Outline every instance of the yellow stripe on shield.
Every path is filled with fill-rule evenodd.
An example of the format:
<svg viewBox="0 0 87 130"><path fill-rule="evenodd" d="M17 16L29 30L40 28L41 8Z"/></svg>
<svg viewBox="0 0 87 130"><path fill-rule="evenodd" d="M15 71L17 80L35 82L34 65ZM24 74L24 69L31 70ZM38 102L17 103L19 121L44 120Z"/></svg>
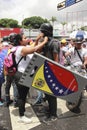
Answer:
<svg viewBox="0 0 87 130"><path fill-rule="evenodd" d="M44 91L50 94L52 94L52 92L49 88L49 87L46 82L44 76L44 63L38 70L36 73L34 78L32 84L33 87L42 91Z"/></svg>

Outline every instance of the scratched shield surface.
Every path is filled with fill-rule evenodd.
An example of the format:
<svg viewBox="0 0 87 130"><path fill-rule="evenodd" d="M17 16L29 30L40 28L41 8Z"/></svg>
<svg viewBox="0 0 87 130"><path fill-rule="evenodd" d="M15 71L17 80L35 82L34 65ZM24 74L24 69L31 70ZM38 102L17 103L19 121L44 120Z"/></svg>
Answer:
<svg viewBox="0 0 87 130"><path fill-rule="evenodd" d="M37 53L35 53L33 57L29 63L29 64L26 69L19 83L24 85L28 87L32 87L31 86L46 93L50 94L59 98L66 99L64 100L75 102L78 100L80 95L82 91L86 85L87 79L83 75L77 74L77 73L70 70L51 60Z"/></svg>

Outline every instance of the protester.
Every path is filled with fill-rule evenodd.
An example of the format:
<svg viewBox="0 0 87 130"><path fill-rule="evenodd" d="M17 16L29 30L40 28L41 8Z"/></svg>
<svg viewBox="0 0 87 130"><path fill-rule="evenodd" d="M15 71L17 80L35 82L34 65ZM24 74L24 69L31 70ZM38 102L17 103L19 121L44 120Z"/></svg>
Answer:
<svg viewBox="0 0 87 130"><path fill-rule="evenodd" d="M48 23L45 23L41 25L40 29L41 33L37 36L37 42L38 42L44 38L46 35L48 38L48 42L45 46L44 44L44 48L42 49L43 55L57 62L59 62L59 57L58 56L60 48L59 47L59 42L53 39L53 29L52 25ZM48 122L55 121L57 118L57 98L53 96L46 94L45 93L46 99L48 102L49 108L48 113L49 113L43 121L43 122L47 123Z"/></svg>
<svg viewBox="0 0 87 130"><path fill-rule="evenodd" d="M25 109L26 97L29 90L29 88L25 86L21 85L18 83L22 75L22 72L23 74L30 60L30 58L31 54L39 50L40 49L47 43L48 39L47 37L44 37L44 41L42 43L38 44L36 42L35 46L26 46L26 40L28 39L24 39L19 33L18 36L17 34L15 38L15 42L14 46L18 46L18 49L17 49L15 54L16 58L16 62L18 62L21 57L24 56L24 57L18 65L18 70L15 76L15 82L17 86L19 95L18 103L19 109L19 117L20 115L19 121L21 122L30 123L31 121L31 119L26 117L24 114L25 114Z"/></svg>
<svg viewBox="0 0 87 130"><path fill-rule="evenodd" d="M4 105L3 104L2 93L2 86L5 81L4 73L4 69L3 65L4 59L7 53L8 48L7 50L7 43L6 45L4 44L3 46L3 42L1 42L0 47L0 106Z"/></svg>
<svg viewBox="0 0 87 130"><path fill-rule="evenodd" d="M83 41L83 37L78 37L75 39L75 42L74 46L71 47L65 54L65 56L70 56L71 58L71 65L76 66L84 66L82 67L86 68L87 60L87 49L83 48L82 45ZM79 57L79 55L80 55L80 56Z"/></svg>
<svg viewBox="0 0 87 130"><path fill-rule="evenodd" d="M14 76L9 76L11 75L6 74L6 81L5 94L5 99L4 106L6 107L10 107L8 106L12 103L14 103L14 107L17 107L18 106L17 101L18 97L18 93L16 85L14 81ZM8 40L9 38L9 42L8 46L9 48L10 46L10 50L8 47L8 53L12 50L11 49L14 45L14 44L16 33L13 33L9 34L8 38L9 36ZM12 84L13 88L13 92L14 98L13 101L10 97L10 90Z"/></svg>
<svg viewBox="0 0 87 130"><path fill-rule="evenodd" d="M9 39L8 36L4 36L3 39L2 43L4 46L8 46L10 44L8 43Z"/></svg>
<svg viewBox="0 0 87 130"><path fill-rule="evenodd" d="M67 43L66 39L62 39L60 42L61 46L60 47L60 59L59 63L64 66L66 63L65 53L68 49L66 45L67 45Z"/></svg>
<svg viewBox="0 0 87 130"><path fill-rule="evenodd" d="M83 48L87 48L87 39L84 39L82 46Z"/></svg>

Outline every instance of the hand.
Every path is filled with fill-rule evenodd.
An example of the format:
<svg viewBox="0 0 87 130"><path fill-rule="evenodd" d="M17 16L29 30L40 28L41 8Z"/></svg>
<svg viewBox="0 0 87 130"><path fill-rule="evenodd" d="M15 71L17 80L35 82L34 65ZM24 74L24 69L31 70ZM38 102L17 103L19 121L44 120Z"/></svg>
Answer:
<svg viewBox="0 0 87 130"><path fill-rule="evenodd" d="M87 69L87 64L83 64L82 67L83 69Z"/></svg>
<svg viewBox="0 0 87 130"><path fill-rule="evenodd" d="M37 37L36 39L37 41L41 39L42 37L43 39L44 34L42 33L40 33Z"/></svg>
<svg viewBox="0 0 87 130"><path fill-rule="evenodd" d="M47 43L48 41L48 37L44 37L44 42Z"/></svg>

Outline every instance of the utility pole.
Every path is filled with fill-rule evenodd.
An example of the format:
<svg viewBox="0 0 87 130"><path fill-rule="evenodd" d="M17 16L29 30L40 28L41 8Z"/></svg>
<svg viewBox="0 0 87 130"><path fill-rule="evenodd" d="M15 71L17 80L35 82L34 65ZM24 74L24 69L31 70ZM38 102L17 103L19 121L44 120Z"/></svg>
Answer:
<svg viewBox="0 0 87 130"><path fill-rule="evenodd" d="M22 26L23 30L24 28L24 22L22 22ZM22 21L24 20L24 16L23 14L22 17L23 20Z"/></svg>

